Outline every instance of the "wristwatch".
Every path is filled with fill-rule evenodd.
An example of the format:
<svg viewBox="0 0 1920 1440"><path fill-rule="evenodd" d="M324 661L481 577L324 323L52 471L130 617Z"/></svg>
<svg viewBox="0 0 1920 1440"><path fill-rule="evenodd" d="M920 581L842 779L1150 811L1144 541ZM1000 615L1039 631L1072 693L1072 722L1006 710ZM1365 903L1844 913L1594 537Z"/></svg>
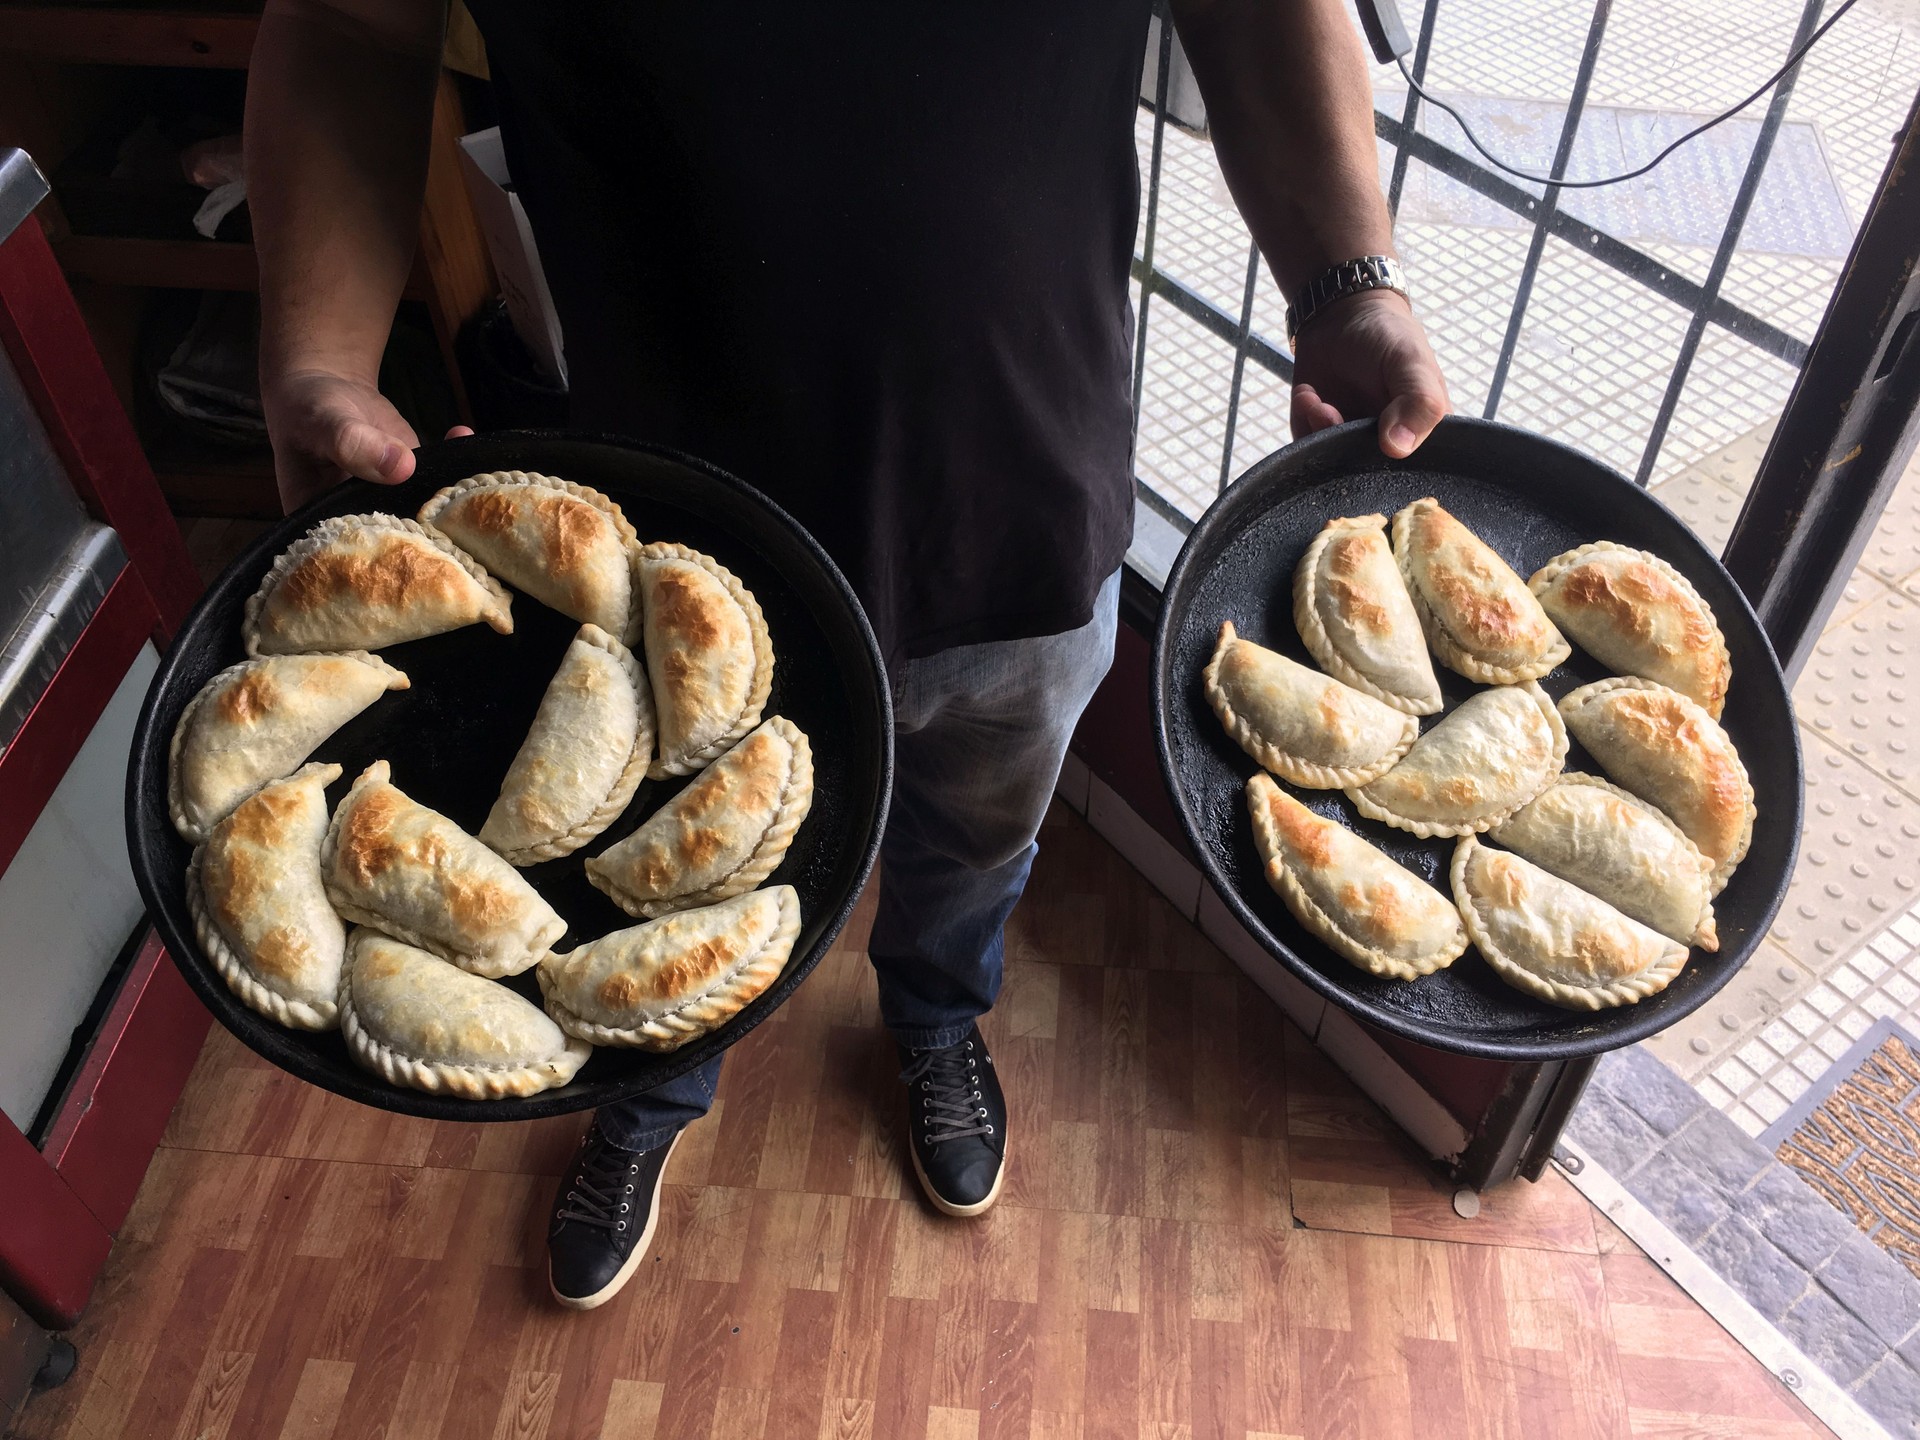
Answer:
<svg viewBox="0 0 1920 1440"><path fill-rule="evenodd" d="M1402 264L1390 256L1371 254L1333 266L1315 278L1298 299L1287 305L1285 321L1289 338L1296 336L1307 321L1331 303L1364 290L1389 289L1411 301Z"/></svg>

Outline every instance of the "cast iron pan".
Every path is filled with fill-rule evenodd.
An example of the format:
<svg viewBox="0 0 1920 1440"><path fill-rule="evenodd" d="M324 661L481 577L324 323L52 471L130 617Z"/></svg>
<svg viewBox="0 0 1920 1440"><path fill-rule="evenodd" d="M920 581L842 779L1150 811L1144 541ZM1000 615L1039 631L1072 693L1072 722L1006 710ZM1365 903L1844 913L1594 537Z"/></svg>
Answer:
<svg viewBox="0 0 1920 1440"><path fill-rule="evenodd" d="M893 718L881 658L863 610L835 565L798 524L748 485L708 465L660 447L547 433L507 432L423 446L414 479L397 488L352 482L314 502L251 545L204 594L161 664L136 729L129 775L127 823L134 874L170 954L215 1016L256 1052L307 1081L377 1108L439 1119L501 1121L551 1116L627 1098L697 1066L742 1038L793 993L843 925L875 860L890 796ZM599 1047L571 1084L524 1099L473 1102L390 1086L353 1063L338 1033L312 1034L282 1028L240 1003L202 954L184 895L184 873L191 851L172 826L167 809L168 745L181 710L211 675L242 658L241 610L275 557L322 517L379 510L411 517L434 491L470 474L517 469L553 474L598 488L618 501L643 541L672 540L708 552L742 579L762 605L777 660L766 715L784 714L811 738L817 779L812 809L771 883L790 883L799 893L804 928L777 983L725 1026L673 1053ZM577 624L515 590L511 637L478 625L386 649L382 655L409 675L412 688L387 695L321 745L314 758L343 765L331 803L372 760L389 759L398 786L472 832L481 825ZM523 871L570 925L562 949L636 923L586 882L581 863L632 831L689 780L645 781L622 819L582 851ZM506 982L538 1005L538 986L530 972Z"/></svg>
<svg viewBox="0 0 1920 1440"><path fill-rule="evenodd" d="M1786 687L1770 646L1741 591L1715 558L1671 511L1624 477L1569 447L1505 425L1453 417L1407 462L1389 461L1378 451L1373 421L1355 422L1311 436L1258 463L1215 501L1189 537L1167 582L1155 647L1153 676L1156 737L1166 782L1195 854L1226 904L1281 964L1336 1004L1374 1024L1428 1046L1505 1060L1532 1061L1596 1054L1655 1034L1696 1008L1730 979L1759 944L1783 898L1799 846L1802 788L1797 734ZM1332 953L1300 927L1262 875L1242 790L1256 764L1229 739L1203 697L1201 675L1225 619L1245 637L1313 666L1292 622L1291 577L1304 550L1328 518L1393 512L1428 494L1436 497L1526 578L1551 556L1604 538L1654 552L1683 572L1714 610L1732 655L1733 681L1722 721L1749 770L1759 812L1751 851L1715 904L1721 950L1696 951L1668 989L1633 1006L1580 1013L1548 1005L1504 984L1472 948L1449 969L1410 983L1374 978ZM1424 840L1360 817L1342 792L1288 789L1312 808L1353 828L1448 894L1453 839ZM1610 673L1575 646L1571 659L1540 682L1553 697ZM1479 688L1436 663L1449 709ZM1566 769L1603 773L1575 742Z"/></svg>

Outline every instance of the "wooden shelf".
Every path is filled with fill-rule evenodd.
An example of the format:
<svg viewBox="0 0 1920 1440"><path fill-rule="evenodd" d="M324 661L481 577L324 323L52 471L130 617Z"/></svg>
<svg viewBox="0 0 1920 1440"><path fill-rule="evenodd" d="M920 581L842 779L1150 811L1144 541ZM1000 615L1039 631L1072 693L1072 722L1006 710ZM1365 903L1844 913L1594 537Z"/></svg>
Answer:
<svg viewBox="0 0 1920 1440"><path fill-rule="evenodd" d="M68 234L53 238L53 247L64 271L71 277L103 284L169 289L252 291L259 289L257 259L251 244L224 241L155 239ZM410 300L430 300L433 294L431 278L421 257L416 257L403 297Z"/></svg>
<svg viewBox="0 0 1920 1440"><path fill-rule="evenodd" d="M0 49L69 63L233 69L246 69L259 24L259 6L190 9L0 4Z"/></svg>
<svg viewBox="0 0 1920 1440"><path fill-rule="evenodd" d="M204 240L168 240L69 234L54 239L54 250L68 275L109 284L181 289L247 291L259 288L255 252L250 244Z"/></svg>
<svg viewBox="0 0 1920 1440"><path fill-rule="evenodd" d="M150 463L170 508L179 516L278 520L282 516L271 458L264 453L228 452L167 438L146 442Z"/></svg>

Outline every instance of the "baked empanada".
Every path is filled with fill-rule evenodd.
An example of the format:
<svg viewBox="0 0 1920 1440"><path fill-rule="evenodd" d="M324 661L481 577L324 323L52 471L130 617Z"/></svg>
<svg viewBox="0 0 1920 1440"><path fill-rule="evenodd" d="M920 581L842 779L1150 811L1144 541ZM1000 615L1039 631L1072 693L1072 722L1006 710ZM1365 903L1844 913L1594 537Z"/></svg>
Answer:
<svg viewBox="0 0 1920 1440"><path fill-rule="evenodd" d="M1418 739L1400 762L1364 786L1347 786L1347 793L1363 815L1422 837L1462 835L1487 829L1537 796L1563 768L1568 746L1567 733L1551 699L1535 682L1485 690L1470 697Z"/></svg>
<svg viewBox="0 0 1920 1440"><path fill-rule="evenodd" d="M1569 730L1615 782L1658 807L1674 821L1713 866L1711 893L1718 895L1750 847L1757 810L1749 777L1734 745L1723 729L1694 701L1654 681L1633 677L1615 677L1577 688L1562 698L1559 708Z"/></svg>
<svg viewBox="0 0 1920 1440"><path fill-rule="evenodd" d="M673 1050L723 1024L767 989L784 968L801 925L798 898L793 887L781 885L672 915L608 935L565 954L551 954L542 961L538 976L549 1013L565 1032L596 1044L631 1046L660 1051Z"/></svg>
<svg viewBox="0 0 1920 1440"><path fill-rule="evenodd" d="M537 1007L507 987L467 973L425 951L370 929L356 929L351 935L338 999L341 1028L354 1060L396 1085L476 1100L526 1096L567 1084L591 1054L590 1044L568 1036Z"/></svg>
<svg viewBox="0 0 1920 1440"><path fill-rule="evenodd" d="M321 862L328 898L342 916L428 950L472 973L492 978L526 971L566 930L565 922L511 865L448 818L412 800L391 783L388 762L378 761L361 774L337 807L323 842Z"/></svg>
<svg viewBox="0 0 1920 1440"><path fill-rule="evenodd" d="M512 633L509 596L491 576L444 537L414 521L383 513L326 518L279 556L245 607L242 634L248 655L371 650L456 629L482 620L499 633Z"/></svg>
<svg viewBox="0 0 1920 1440"><path fill-rule="evenodd" d="M1506 983L1565 1008L1594 1010L1636 1002L1665 988L1687 963L1687 948L1647 927L1598 898L1515 855L1493 850L1468 835L1457 846L1451 870L1455 897L1473 944Z"/></svg>
<svg viewBox="0 0 1920 1440"><path fill-rule="evenodd" d="M640 664L628 649L595 624L584 625L565 653L477 838L518 867L570 854L606 829L629 804L651 759L654 727L650 695Z"/></svg>
<svg viewBox="0 0 1920 1440"><path fill-rule="evenodd" d="M1588 892L1673 940L1714 952L1718 947L1710 881L1713 867L1674 822L1653 805L1595 776L1567 772L1526 806L1486 831L1488 838Z"/></svg>
<svg viewBox="0 0 1920 1440"><path fill-rule="evenodd" d="M1528 587L1500 556L1431 497L1415 501L1394 515L1392 547L1430 646L1443 664L1474 681L1502 685L1537 679L1568 658L1571 649Z"/></svg>
<svg viewBox="0 0 1920 1440"><path fill-rule="evenodd" d="M417 520L444 534L499 578L572 619L595 625L626 644L637 643L640 611L633 587L632 558L639 541L617 503L597 490L545 475L512 471L474 475L438 492L420 509Z"/></svg>
<svg viewBox="0 0 1920 1440"><path fill-rule="evenodd" d="M1419 618L1385 536L1385 516L1331 519L1308 548L1294 573L1294 624L1311 654L1333 677L1389 705L1413 715L1436 714L1444 704Z"/></svg>
<svg viewBox="0 0 1920 1440"><path fill-rule="evenodd" d="M324 788L342 774L339 765L314 763L257 790L218 824L192 857L185 889L201 947L233 992L251 1008L288 1027L319 1031L337 1027L336 1005L346 941L345 927L327 899L320 875L319 850L328 822Z"/></svg>
<svg viewBox="0 0 1920 1440"><path fill-rule="evenodd" d="M641 548L636 570L642 604L646 662L652 685L658 728L656 754L648 773L655 779L697 771L757 725L771 686L773 658L768 632L756 599L736 577L709 557L677 544L651 544Z"/></svg>
<svg viewBox="0 0 1920 1440"><path fill-rule="evenodd" d="M275 656L242 662L213 676L183 711L173 733L170 752L169 809L177 831L191 842L205 841L213 826L263 783L290 774L330 735L388 691L409 688L406 675L365 651L332 655Z"/></svg>
<svg viewBox="0 0 1920 1440"><path fill-rule="evenodd" d="M1273 651L1239 638L1231 622L1222 622L1215 651L1203 674L1206 697L1230 736L1264 768L1303 787L1327 789L1363 783L1389 770L1412 747L1419 732L1418 719Z"/></svg>
<svg viewBox="0 0 1920 1440"><path fill-rule="evenodd" d="M788 720L775 715L714 762L634 832L585 864L586 878L631 915L651 918L721 900L753 890L777 867L810 807L813 791L813 768L809 738Z"/></svg>
<svg viewBox="0 0 1920 1440"><path fill-rule="evenodd" d="M1552 559L1532 576L1529 586L1550 616L1569 637L1613 671L1652 679L1696 701L1716 720L1721 714L1731 676L1731 663L1725 640L1710 608L1682 573L1654 554L1605 541L1579 547Z"/></svg>
<svg viewBox="0 0 1920 1440"><path fill-rule="evenodd" d="M1247 781L1247 799L1267 880L1303 926L1348 961L1374 975L1411 980L1449 966L1464 950L1468 940L1457 908L1445 896L1361 836L1333 820L1323 818L1286 793L1266 774L1256 774Z"/></svg>

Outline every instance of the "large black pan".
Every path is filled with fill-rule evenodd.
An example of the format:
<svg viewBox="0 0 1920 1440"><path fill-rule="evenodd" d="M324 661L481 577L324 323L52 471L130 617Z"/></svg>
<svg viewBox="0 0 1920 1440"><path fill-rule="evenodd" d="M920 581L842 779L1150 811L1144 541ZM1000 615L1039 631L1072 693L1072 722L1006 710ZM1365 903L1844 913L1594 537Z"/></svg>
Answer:
<svg viewBox="0 0 1920 1440"><path fill-rule="evenodd" d="M626 1098L685 1072L739 1040L794 991L842 927L874 862L891 790L892 710L877 645L858 601L830 559L798 524L746 484L703 463L658 447L535 433L506 433L427 445L414 478L399 488L353 483L316 501L253 544L215 581L182 628L152 685L136 732L129 774L128 835L135 877L168 950L217 1019L261 1055L303 1079L377 1108L442 1119L515 1120L565 1113ZM324 516L377 510L411 516L435 489L471 474L515 469L554 474L601 489L621 505L643 540L680 541L715 556L755 592L772 636L777 665L766 713L786 715L812 738L816 773L814 804L787 857L768 883L791 883L799 893L804 929L778 982L727 1025L671 1054L600 1047L569 1086L524 1099L473 1103L390 1086L353 1064L338 1033L314 1035L280 1028L240 1003L203 956L186 903L183 879L190 852L167 817L168 745L179 713L211 674L242 659L241 610L275 556ZM344 766L333 801L369 762L389 759L397 785L471 831L479 828L577 624L516 592L511 637L479 625L387 649L383 655L410 676L411 689L387 695L328 740L315 756ZM524 871L569 924L565 948L634 923L584 880L582 861L631 831L687 781L644 782L623 818L579 853ZM532 973L507 982L538 1003Z"/></svg>
<svg viewBox="0 0 1920 1440"><path fill-rule="evenodd" d="M1154 712L1160 758L1173 800L1201 866L1235 915L1291 972L1338 1005L1376 1025L1432 1047L1502 1059L1527 1061L1595 1054L1654 1034L1695 1009L1729 980L1760 942L1783 899L1797 853L1802 799L1800 755L1787 689L1769 644L1742 593L1716 559L1670 510L1624 477L1570 448L1509 426L1458 418L1446 421L1410 461L1391 462L1379 454L1371 421L1314 434L1257 464L1216 500L1190 535L1167 583L1153 659ZM1587 1013L1555 1008L1505 985L1473 950L1445 971L1411 982L1376 979L1333 954L1300 927L1262 876L1242 791L1255 765L1226 735L1202 696L1201 674L1224 619L1250 639L1312 665L1292 622L1291 579L1306 546L1328 518L1393 512L1428 494L1436 497L1526 577L1555 554L1603 538L1656 552L1686 575L1715 611L1732 656L1733 679L1723 722L1750 772L1759 813L1751 851L1716 904L1720 951L1696 951L1680 977L1664 991L1634 1006ZM1424 840L1361 818L1341 792L1293 791L1312 808L1362 833L1446 892L1453 840ZM1609 673L1576 647L1571 660L1540 682L1553 697ZM1450 709L1478 687L1437 666ZM1599 767L1575 744L1567 768L1600 773Z"/></svg>

